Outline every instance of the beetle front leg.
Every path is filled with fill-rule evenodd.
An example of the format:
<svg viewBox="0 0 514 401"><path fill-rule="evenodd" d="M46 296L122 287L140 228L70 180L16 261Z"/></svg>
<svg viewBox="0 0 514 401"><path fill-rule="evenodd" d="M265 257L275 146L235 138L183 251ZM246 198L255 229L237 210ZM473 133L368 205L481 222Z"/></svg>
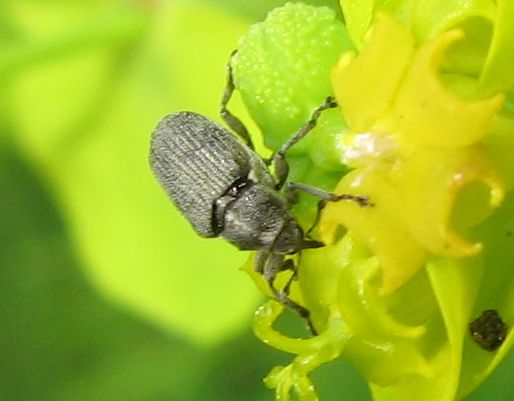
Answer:
<svg viewBox="0 0 514 401"><path fill-rule="evenodd" d="M322 105L314 110L308 122L289 138L282 146L272 157L271 161L275 169L275 174L277 178L277 183L276 188L279 189L283 186L287 179L288 175L289 169L285 156L288 150L298 142L312 130L316 125L319 117L324 110L337 107L337 103L333 97L327 97Z"/></svg>
<svg viewBox="0 0 514 401"><path fill-rule="evenodd" d="M328 202L337 202L343 200L347 200L355 202L359 204L359 206L364 207L375 206L370 201L368 196L363 196L348 194L335 194L306 184L293 182L288 182L285 187L285 191L287 199L296 199L298 191L302 191L307 193L320 199L317 205L317 210L314 222L305 234L309 239L312 232L319 222L322 210L323 210Z"/></svg>
<svg viewBox="0 0 514 401"><path fill-rule="evenodd" d="M295 193L299 191L305 192L313 196L318 198L323 201L337 202L343 200L348 200L353 201L359 204L359 206L363 207L374 206L370 201L368 196L357 195L347 194L337 194L315 187L306 184L294 182L287 182L285 190L286 194L289 193Z"/></svg>

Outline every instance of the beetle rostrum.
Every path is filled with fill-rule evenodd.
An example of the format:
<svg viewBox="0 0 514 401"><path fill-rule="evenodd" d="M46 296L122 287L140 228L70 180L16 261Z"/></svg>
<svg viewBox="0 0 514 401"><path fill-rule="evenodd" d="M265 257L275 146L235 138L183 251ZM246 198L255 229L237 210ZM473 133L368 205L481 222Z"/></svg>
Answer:
<svg viewBox="0 0 514 401"><path fill-rule="evenodd" d="M304 317L308 317L308 310L288 298L289 283L283 290L275 289L274 280L279 271L293 266L293 279L295 275L295 267L285 256L297 253L304 249L324 246L321 242L306 238L304 232L291 212L293 196L287 194L301 189L321 199L318 209L319 213L326 201L353 200L364 206L370 205L366 196L336 195L304 184L287 182L288 166L285 157L287 151L314 127L322 111L336 106L335 100L329 98L313 112L311 119L278 150L269 161L263 160L255 151L249 135L241 121L227 110L226 106L235 88L229 62L226 87L222 100L220 113L225 122L238 136L202 115L187 111L179 112L168 116L161 120L151 136L150 164L155 176L179 211L187 218L197 233L203 237L222 237L240 249L257 251L254 268L264 276L277 300L292 308ZM268 167L270 162L275 167L273 176Z"/></svg>

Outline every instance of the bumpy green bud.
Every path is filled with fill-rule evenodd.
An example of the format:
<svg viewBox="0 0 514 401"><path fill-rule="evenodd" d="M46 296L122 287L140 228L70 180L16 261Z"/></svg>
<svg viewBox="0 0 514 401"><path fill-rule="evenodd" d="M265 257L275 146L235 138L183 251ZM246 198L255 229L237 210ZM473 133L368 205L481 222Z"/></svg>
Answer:
<svg viewBox="0 0 514 401"><path fill-rule="evenodd" d="M265 144L274 151L308 120L313 110L321 104L327 96L333 94L330 79L330 72L343 51L353 49L342 22L336 19L334 12L330 8L309 6L299 3L289 3L270 12L265 22L253 25L245 36L240 40L237 53L233 60L234 75L236 84L252 117L263 132ZM345 168L336 147L341 133L345 127L341 114L336 110L329 110L322 115L314 132L291 149L291 163L295 166L291 170L294 179L319 183L322 179L322 185L332 186L336 182L321 174L316 173L316 170L343 172ZM316 168L312 168L313 162Z"/></svg>

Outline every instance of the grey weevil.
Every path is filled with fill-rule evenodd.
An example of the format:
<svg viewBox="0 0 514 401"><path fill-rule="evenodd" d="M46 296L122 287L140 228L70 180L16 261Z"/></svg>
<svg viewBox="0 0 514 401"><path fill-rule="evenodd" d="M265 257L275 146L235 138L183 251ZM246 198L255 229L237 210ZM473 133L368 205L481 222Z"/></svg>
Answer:
<svg viewBox="0 0 514 401"><path fill-rule="evenodd" d="M235 88L230 60L227 66L227 83L221 103L220 114L227 125L238 134L239 138L204 116L188 111L178 112L162 119L152 134L150 157L150 164L154 174L169 197L182 214L188 219L198 235L205 237L222 237L240 249L257 251L254 263L254 270L263 275L276 299L297 312L304 318L308 318L309 312L302 306L291 300L288 295L291 280L282 290L275 288L274 281L279 271L288 268L293 270L291 281L295 277L296 269L291 259L285 257L297 253L304 249L322 247L323 243L307 238L291 211L295 191L305 191L319 198L317 219L326 201L353 200L364 206L370 205L366 196L356 196L348 194L337 195L300 183L287 182L288 168L285 156L289 148L295 144L315 126L322 111L336 106L335 100L330 97L312 113L310 120L287 141L269 160L265 160L256 153L249 134L242 122L226 108ZM270 164L274 166L275 178L268 169Z"/></svg>

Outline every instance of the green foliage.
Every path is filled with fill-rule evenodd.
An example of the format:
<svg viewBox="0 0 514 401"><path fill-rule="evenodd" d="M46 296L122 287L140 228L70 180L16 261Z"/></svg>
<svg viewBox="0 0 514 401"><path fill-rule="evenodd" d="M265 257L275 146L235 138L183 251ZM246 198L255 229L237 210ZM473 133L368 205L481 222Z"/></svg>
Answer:
<svg viewBox="0 0 514 401"><path fill-rule="evenodd" d="M224 65L237 37L244 30L245 24L205 7L167 4L155 10L136 7L112 11L108 8L98 17L93 17L88 9L62 7L56 2L50 15L55 19L70 20L69 14L80 14L80 23L65 25L57 34L55 24L33 23L32 16L42 11L39 4L28 2L10 11L18 16L28 38L12 57L6 68L10 73L8 110L16 141L49 184L69 226L89 277L109 296L171 331L180 331L201 341L217 340L241 324L256 302L257 295L248 281L236 270L245 257L221 241L205 241L199 239L165 197L151 175L147 162L149 135L159 119L177 109L187 108L214 115L224 83ZM219 290L225 295L216 302L211 302ZM225 35L210 35L211 29L223 31ZM214 319L198 319L198 314L218 317ZM201 56L192 43L202 44Z"/></svg>

